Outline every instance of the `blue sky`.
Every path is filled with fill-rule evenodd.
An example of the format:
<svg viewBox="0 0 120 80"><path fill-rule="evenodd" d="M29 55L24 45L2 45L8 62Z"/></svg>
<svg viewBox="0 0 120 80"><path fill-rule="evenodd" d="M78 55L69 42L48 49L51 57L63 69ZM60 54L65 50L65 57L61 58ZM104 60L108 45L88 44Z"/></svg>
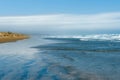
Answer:
<svg viewBox="0 0 120 80"><path fill-rule="evenodd" d="M65 13L72 14L92 14L99 13L112 12L116 12L120 11L120 0L0 0L0 15L4 16L8 15L6 16L13 15L31 15L48 14L54 14L63 13L67 14Z"/></svg>
<svg viewBox="0 0 120 80"><path fill-rule="evenodd" d="M53 31L59 32L57 31L70 32L81 32L85 33L88 32L92 32L97 33L95 32L104 33L119 33L120 27L120 0L0 0L0 30L5 30L16 31L20 30L21 31L36 31L40 32Z"/></svg>

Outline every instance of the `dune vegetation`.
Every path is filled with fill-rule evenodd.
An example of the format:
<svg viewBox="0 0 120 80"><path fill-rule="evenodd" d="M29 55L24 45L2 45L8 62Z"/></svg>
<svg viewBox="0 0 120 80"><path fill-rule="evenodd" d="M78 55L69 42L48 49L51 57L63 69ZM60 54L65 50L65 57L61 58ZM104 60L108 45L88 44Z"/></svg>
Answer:
<svg viewBox="0 0 120 80"><path fill-rule="evenodd" d="M15 33L11 32L0 32L0 43L9 42L18 41L16 40L21 40L29 38L29 36L24 34Z"/></svg>

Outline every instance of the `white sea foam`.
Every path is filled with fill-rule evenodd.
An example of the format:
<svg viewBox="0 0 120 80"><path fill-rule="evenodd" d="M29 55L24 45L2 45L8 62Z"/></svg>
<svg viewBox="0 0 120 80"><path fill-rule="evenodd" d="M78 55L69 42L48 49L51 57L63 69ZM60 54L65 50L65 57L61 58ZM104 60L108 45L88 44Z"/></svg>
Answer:
<svg viewBox="0 0 120 80"><path fill-rule="evenodd" d="M60 36L45 36L48 38L72 38L79 39L83 41L96 40L105 40L116 41L120 41L120 34L96 34L92 35L84 35L70 36L71 35L67 36L62 36L64 35Z"/></svg>

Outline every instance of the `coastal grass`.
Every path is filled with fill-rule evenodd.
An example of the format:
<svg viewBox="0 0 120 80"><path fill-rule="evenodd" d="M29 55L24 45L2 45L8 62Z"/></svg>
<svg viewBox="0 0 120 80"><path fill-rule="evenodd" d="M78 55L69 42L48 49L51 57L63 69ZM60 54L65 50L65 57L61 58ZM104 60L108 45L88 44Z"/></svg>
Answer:
<svg viewBox="0 0 120 80"><path fill-rule="evenodd" d="M28 39L30 37L24 34L13 33L7 32L0 32L0 43L11 42L13 42L19 40Z"/></svg>

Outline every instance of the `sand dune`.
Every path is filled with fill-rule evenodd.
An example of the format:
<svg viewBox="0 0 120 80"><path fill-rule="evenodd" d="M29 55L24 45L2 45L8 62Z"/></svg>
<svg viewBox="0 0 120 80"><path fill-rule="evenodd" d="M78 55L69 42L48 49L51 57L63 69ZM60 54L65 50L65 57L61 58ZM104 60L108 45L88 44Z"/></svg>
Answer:
<svg viewBox="0 0 120 80"><path fill-rule="evenodd" d="M15 41L29 38L30 37L24 34L15 33L11 32L0 32L0 43L8 42L12 42Z"/></svg>

